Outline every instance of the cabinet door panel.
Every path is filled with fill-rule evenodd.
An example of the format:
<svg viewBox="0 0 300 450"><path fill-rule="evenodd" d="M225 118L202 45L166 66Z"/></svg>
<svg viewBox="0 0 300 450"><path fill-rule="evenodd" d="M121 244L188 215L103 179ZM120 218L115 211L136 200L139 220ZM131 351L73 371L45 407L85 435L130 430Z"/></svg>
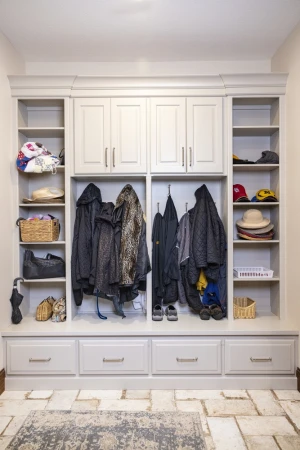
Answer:
<svg viewBox="0 0 300 450"><path fill-rule="evenodd" d="M223 172L223 126L222 103L222 98L206 97L201 98L187 98L187 136L188 158L188 172L207 173L219 173Z"/></svg>
<svg viewBox="0 0 300 450"><path fill-rule="evenodd" d="M75 143L75 174L104 173L110 171L110 154L109 150L110 146L110 99L74 99L74 110L75 118L74 123Z"/></svg>
<svg viewBox="0 0 300 450"><path fill-rule="evenodd" d="M151 98L151 171L158 173L182 173L186 171L186 156L185 152L186 136L186 107L184 98Z"/></svg>
<svg viewBox="0 0 300 450"><path fill-rule="evenodd" d="M127 99L111 99L111 136L112 162L111 166L112 172L123 173L141 173L146 172L146 119L146 99L140 98L131 98Z"/></svg>

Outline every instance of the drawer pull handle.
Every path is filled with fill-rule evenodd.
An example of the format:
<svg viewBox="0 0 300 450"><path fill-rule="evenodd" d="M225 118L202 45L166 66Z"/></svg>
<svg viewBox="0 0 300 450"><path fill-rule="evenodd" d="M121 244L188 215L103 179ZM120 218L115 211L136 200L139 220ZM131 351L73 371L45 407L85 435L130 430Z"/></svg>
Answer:
<svg viewBox="0 0 300 450"><path fill-rule="evenodd" d="M251 362L271 362L272 360L272 358L271 357L267 358L254 358L250 357Z"/></svg>
<svg viewBox="0 0 300 450"><path fill-rule="evenodd" d="M184 154L184 147L182 147L182 165L183 167L185 162L184 159L185 161Z"/></svg>
<svg viewBox="0 0 300 450"><path fill-rule="evenodd" d="M108 148L105 148L105 167L108 167L107 158L107 152Z"/></svg>
<svg viewBox="0 0 300 450"><path fill-rule="evenodd" d="M198 357L194 358L186 358L188 359L180 358L176 358L177 362L196 362L198 361Z"/></svg>
<svg viewBox="0 0 300 450"><path fill-rule="evenodd" d="M115 359L109 359L103 358L103 362L106 363L114 363L123 362L124 360L124 356L123 358Z"/></svg>
<svg viewBox="0 0 300 450"><path fill-rule="evenodd" d="M190 153L190 161L189 165L192 166L192 147L189 147Z"/></svg>
<svg viewBox="0 0 300 450"><path fill-rule="evenodd" d="M113 167L115 167L115 148L113 148Z"/></svg>
<svg viewBox="0 0 300 450"><path fill-rule="evenodd" d="M37 359L31 358L30 357L29 362L49 362L51 359L51 357L50 357L46 359Z"/></svg>

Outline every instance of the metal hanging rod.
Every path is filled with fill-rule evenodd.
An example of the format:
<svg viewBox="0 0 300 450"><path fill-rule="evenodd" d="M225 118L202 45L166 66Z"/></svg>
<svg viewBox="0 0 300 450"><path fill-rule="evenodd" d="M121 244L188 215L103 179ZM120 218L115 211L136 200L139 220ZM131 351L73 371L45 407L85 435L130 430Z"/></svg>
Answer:
<svg viewBox="0 0 300 450"><path fill-rule="evenodd" d="M157 211L159 214L159 202L157 202Z"/></svg>

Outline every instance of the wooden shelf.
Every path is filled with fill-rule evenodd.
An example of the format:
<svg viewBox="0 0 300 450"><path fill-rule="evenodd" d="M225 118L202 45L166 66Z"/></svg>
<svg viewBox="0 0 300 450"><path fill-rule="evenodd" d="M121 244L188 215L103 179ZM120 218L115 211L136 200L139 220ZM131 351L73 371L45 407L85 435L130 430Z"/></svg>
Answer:
<svg viewBox="0 0 300 450"><path fill-rule="evenodd" d="M235 278L234 276L233 281L236 282L276 282L280 281L280 279L279 277L267 278Z"/></svg>
<svg viewBox="0 0 300 450"><path fill-rule="evenodd" d="M55 207L65 207L65 203L19 203L19 207L38 207L42 208Z"/></svg>
<svg viewBox="0 0 300 450"><path fill-rule="evenodd" d="M55 283L59 282L64 283L66 282L66 278L62 277L60 278L55 278L37 279L24 279L23 283Z"/></svg>
<svg viewBox="0 0 300 450"><path fill-rule="evenodd" d="M235 172L242 171L240 172L245 172L252 171L250 172L267 171L272 171L278 169L279 169L279 164L235 164L237 165L233 165L233 171Z"/></svg>
<svg viewBox="0 0 300 450"><path fill-rule="evenodd" d="M242 240L235 240L234 239L233 244L240 245L245 245L243 244L250 245L255 245L257 244L262 245L260 244L266 245L273 244L277 244L281 241L277 240L268 240L258 241L244 240L240 239Z"/></svg>
<svg viewBox="0 0 300 450"><path fill-rule="evenodd" d="M233 202L233 206L234 208L243 207L255 208L260 207L270 207L279 206L279 202Z"/></svg>
<svg viewBox="0 0 300 450"><path fill-rule="evenodd" d="M64 137L64 127L20 127L19 126L18 131L28 138L57 138Z"/></svg>
<svg viewBox="0 0 300 450"><path fill-rule="evenodd" d="M250 136L257 137L266 136L270 136L279 131L279 126L233 126L233 136L235 137Z"/></svg>
<svg viewBox="0 0 300 450"><path fill-rule="evenodd" d="M62 241L58 240L59 241L42 242L20 242L20 245L65 245L66 241Z"/></svg>

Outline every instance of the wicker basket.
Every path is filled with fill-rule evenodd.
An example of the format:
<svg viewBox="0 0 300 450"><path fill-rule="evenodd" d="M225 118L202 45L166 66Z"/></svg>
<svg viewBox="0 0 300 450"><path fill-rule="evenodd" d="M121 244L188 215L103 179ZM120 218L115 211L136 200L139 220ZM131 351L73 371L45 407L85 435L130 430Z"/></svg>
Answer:
<svg viewBox="0 0 300 450"><path fill-rule="evenodd" d="M53 305L55 301L54 297L49 296L49 297L41 302L38 306L36 312L36 320L41 321L45 321L52 317L53 309Z"/></svg>
<svg viewBox="0 0 300 450"><path fill-rule="evenodd" d="M247 297L234 297L233 304L234 315L234 319L239 319L237 318L246 319L254 319L256 316L256 302L253 300Z"/></svg>
<svg viewBox="0 0 300 450"><path fill-rule="evenodd" d="M19 219L21 241L26 242L46 242L57 241L59 237L59 219L45 220L31 220Z"/></svg>

